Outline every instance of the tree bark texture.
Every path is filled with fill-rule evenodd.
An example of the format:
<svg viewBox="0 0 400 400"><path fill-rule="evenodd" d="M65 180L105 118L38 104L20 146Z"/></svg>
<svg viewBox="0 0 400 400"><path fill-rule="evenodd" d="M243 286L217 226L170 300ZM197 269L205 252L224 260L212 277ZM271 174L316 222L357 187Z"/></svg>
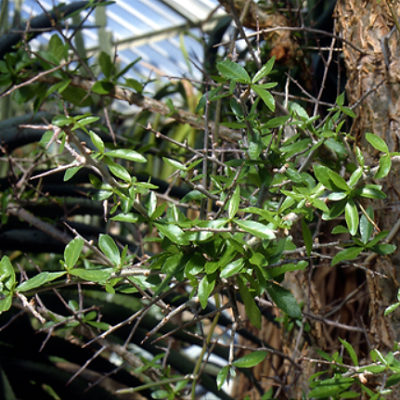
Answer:
<svg viewBox="0 0 400 400"><path fill-rule="evenodd" d="M352 133L355 138L355 142L364 152L368 165L375 166L379 160L379 154L365 141L365 134L370 131L385 140L391 152L399 151L400 107L400 51L399 32L395 30L389 40L385 39L395 25L390 8L399 16L400 5L391 5L385 0L381 1L339 0L336 8L339 31L341 35L361 49L363 53L356 51L343 43L343 51L348 81L346 89L350 105L354 104L370 89L380 85L378 89L369 94L358 109L357 116L352 128ZM400 313L392 313L389 318L382 317L386 307L395 302L400 280L400 241L397 232L392 233L396 233L391 243L397 246L397 251L389 256L379 256L368 267L387 276L387 279L368 274L367 279L370 297L369 311L370 319L369 334L372 346L384 350L392 349L393 341L400 341ZM383 230L391 231L399 219L400 184L398 167L394 166L391 172L383 181L379 181L388 197L386 200L371 203L374 208L376 224Z"/></svg>
<svg viewBox="0 0 400 400"><path fill-rule="evenodd" d="M397 246L396 252L388 256L379 256L364 265L367 270L329 266L330 262L316 265L310 281L308 272L287 273L286 285L293 293L299 302L303 301L307 305L303 310L314 316L323 316L330 320L354 327L354 331L320 323L317 319L308 318L312 330L301 338L298 329L288 332L283 326L280 332L264 318L261 333L246 323L246 328L288 355L298 360L304 357L319 358L314 349L318 348L327 352L340 351L339 337L347 340L353 345L360 359L368 359L369 351L376 348L385 353L393 349L394 342L400 342L400 309L385 318L384 309L397 301L397 293L400 286L400 234L394 229L400 218L400 176L398 166L394 165L391 172L385 179L370 183L380 184L388 199L377 201L363 202L364 207L371 205L374 209L375 223L382 230L392 231L393 237L389 242ZM379 152L373 149L365 139L365 134L370 131L385 140L391 152L399 152L400 130L400 34L396 29L391 36L387 36L395 26L390 4L396 16L400 16L400 4L391 3L387 0L338 0L335 11L337 21L338 35L355 45L358 50L343 42L343 57L347 75L346 91L349 105L354 105L364 98L360 106L355 110L357 115L351 128L351 135L356 139L349 145L360 147L364 154L367 166L374 167L379 164ZM264 389L270 385L285 384L288 391L278 398L302 398L302 392L309 392L309 377L318 370L309 362L302 363L303 371L299 376L286 361L271 359L256 367L254 375L261 378ZM242 398L246 393L255 399L260 397L256 389L247 385L238 376L233 395ZM327 238L333 227L326 223L321 229L327 241L336 237ZM395 386L392 394L386 399L400 399L400 389ZM371 376L371 381L363 382L374 390L378 385ZM340 302L345 298L353 299L340 308Z"/></svg>

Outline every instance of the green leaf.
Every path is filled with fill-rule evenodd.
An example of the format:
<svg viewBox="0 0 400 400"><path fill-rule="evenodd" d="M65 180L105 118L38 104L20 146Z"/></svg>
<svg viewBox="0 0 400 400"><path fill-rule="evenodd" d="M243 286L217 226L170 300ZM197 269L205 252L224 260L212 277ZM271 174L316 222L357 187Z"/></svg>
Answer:
<svg viewBox="0 0 400 400"><path fill-rule="evenodd" d="M64 44L58 34L53 34L49 42L49 51L60 64L61 59L62 60L64 52Z"/></svg>
<svg viewBox="0 0 400 400"><path fill-rule="evenodd" d="M107 161L107 157L103 157L105 158L103 159L108 166L113 175L114 175L122 180L126 182L131 182L131 177L129 173L125 168L120 165L115 163L109 159Z"/></svg>
<svg viewBox="0 0 400 400"><path fill-rule="evenodd" d="M215 273L210 275L205 275L200 282L198 289L198 294L199 300L203 310L207 307L208 300L215 286L216 275Z"/></svg>
<svg viewBox="0 0 400 400"><path fill-rule="evenodd" d="M311 253L313 245L312 240L312 235L310 230L306 222L302 218L301 222L303 237L307 253L308 258L309 257Z"/></svg>
<svg viewBox="0 0 400 400"><path fill-rule="evenodd" d="M103 51L100 54L99 58L99 62L102 73L104 74L106 78L110 78L114 66L111 60L111 59L110 55L109 55Z"/></svg>
<svg viewBox="0 0 400 400"><path fill-rule="evenodd" d="M264 225L260 223L254 221L250 221L234 220L235 224L239 226L242 229L249 233L253 234L253 235L264 239L271 240L275 238L275 235L272 230L268 228Z"/></svg>
<svg viewBox="0 0 400 400"><path fill-rule="evenodd" d="M334 191L335 189L332 184L332 182L330 179L330 172L332 172L330 169L324 166L318 164L313 166L314 174L318 181L322 183L322 185L326 188Z"/></svg>
<svg viewBox="0 0 400 400"><path fill-rule="evenodd" d="M62 127L73 123L73 121L71 117L67 117L62 115L61 115L54 117L52 120L52 124L58 126L58 127Z"/></svg>
<svg viewBox="0 0 400 400"><path fill-rule="evenodd" d="M347 191L350 189L347 183L346 182L340 175L333 171L329 170L329 177L336 186L340 189Z"/></svg>
<svg viewBox="0 0 400 400"><path fill-rule="evenodd" d="M84 280L91 282L104 282L110 278L113 272L114 271L110 268L106 268L108 269L73 269L69 271L70 276L71 275L76 276Z"/></svg>
<svg viewBox="0 0 400 400"><path fill-rule="evenodd" d="M352 361L355 366L358 366L358 358L356 353L354 349L351 345L351 344L347 342L347 341L340 338L339 339L339 340L343 345L346 349L349 354Z"/></svg>
<svg viewBox="0 0 400 400"><path fill-rule="evenodd" d="M366 185L366 186L356 190L355 193L360 196L362 197L374 199L386 199L386 194L381 191L377 186L378 185Z"/></svg>
<svg viewBox="0 0 400 400"><path fill-rule="evenodd" d="M256 328L261 329L261 313L258 307L255 302L253 297L250 293L248 288L243 281L239 274L237 277L237 281L239 288L239 292L242 298L243 302L245 306L245 312L250 321Z"/></svg>
<svg viewBox="0 0 400 400"><path fill-rule="evenodd" d="M129 149L115 149L117 150L112 150L107 152L106 155L110 157L120 158L122 159L126 159L134 162L143 163L147 162L146 158L144 156L137 152L133 150Z"/></svg>
<svg viewBox="0 0 400 400"><path fill-rule="evenodd" d="M366 133L366 138L369 143L376 149L384 153L388 154L389 152L388 148L384 140L378 136L374 134L370 133Z"/></svg>
<svg viewBox="0 0 400 400"><path fill-rule="evenodd" d="M137 214L129 213L125 214L121 213L111 218L111 220L122 222L136 223L137 222L139 217Z"/></svg>
<svg viewBox="0 0 400 400"><path fill-rule="evenodd" d="M100 153L104 153L105 148L104 143L100 137L94 132L91 130L89 130L89 135L93 143L100 152Z"/></svg>
<svg viewBox="0 0 400 400"><path fill-rule="evenodd" d="M221 389L227 378L228 374L230 368L229 365L226 365L219 371L216 379L218 390L222 390Z"/></svg>
<svg viewBox="0 0 400 400"><path fill-rule="evenodd" d="M125 86L126 86L135 90L139 94L143 92L143 86L140 82L135 79L129 78L125 78Z"/></svg>
<svg viewBox="0 0 400 400"><path fill-rule="evenodd" d="M379 168L374 177L374 179L380 179L386 177L390 171L391 167L391 159L390 155L386 155L386 156L381 157L379 161Z"/></svg>
<svg viewBox="0 0 400 400"><path fill-rule="evenodd" d="M115 267L119 267L121 262L121 259L120 252L116 244L112 238L108 235L102 234L100 234L99 239L99 246L102 251L110 260Z"/></svg>
<svg viewBox="0 0 400 400"><path fill-rule="evenodd" d="M343 106L345 98L345 92L342 92L336 99L336 103L339 107Z"/></svg>
<svg viewBox="0 0 400 400"><path fill-rule="evenodd" d="M385 309L384 315L386 316L391 313L395 310L400 306L400 302L396 302L398 303L395 303Z"/></svg>
<svg viewBox="0 0 400 400"><path fill-rule="evenodd" d="M334 377L334 378L327 379L322 381L318 381L318 386L311 390L307 397L312 398L317 398L315 399L323 398L327 398L331 396L334 396L347 389L354 383L355 379L353 378Z"/></svg>
<svg viewBox="0 0 400 400"><path fill-rule="evenodd" d="M110 93L114 88L114 84L110 82L104 81L98 81L92 86L91 90L94 94L95 93L102 95Z"/></svg>
<svg viewBox="0 0 400 400"><path fill-rule="evenodd" d="M236 260L227 264L222 270L220 276L222 278L227 278L232 276L239 272L243 268L244 264L244 258L240 258Z"/></svg>
<svg viewBox="0 0 400 400"><path fill-rule="evenodd" d="M6 297L0 300L0 314L3 312L8 311L10 308L12 304L12 293L10 292Z"/></svg>
<svg viewBox="0 0 400 400"><path fill-rule="evenodd" d="M92 326L101 330L106 331L111 328L110 324L103 322L90 321L86 321L86 323Z"/></svg>
<svg viewBox="0 0 400 400"><path fill-rule="evenodd" d="M251 79L246 70L240 65L236 63L229 60L225 60L217 63L217 68L223 77L237 81L237 82L251 84Z"/></svg>
<svg viewBox="0 0 400 400"><path fill-rule="evenodd" d="M262 362L267 356L269 352L262 350L258 351L256 351L248 354L234 361L232 364L233 365L238 368L250 368L255 366Z"/></svg>
<svg viewBox="0 0 400 400"><path fill-rule="evenodd" d="M373 232L373 226L372 224L363 213L360 220L360 227L361 241L366 245ZM373 209L370 205L366 210L367 215L369 216L370 220L374 221L374 213Z"/></svg>
<svg viewBox="0 0 400 400"><path fill-rule="evenodd" d="M252 85L252 89L257 93L269 109L273 112L275 111L275 100L273 96L266 90L257 85Z"/></svg>
<svg viewBox="0 0 400 400"><path fill-rule="evenodd" d="M400 382L400 373L398 373L390 376L387 380L385 387L387 388L395 385Z"/></svg>
<svg viewBox="0 0 400 400"><path fill-rule="evenodd" d="M352 199L349 199L345 207L345 218L349 231L352 236L355 236L357 232L359 223L359 218L358 211L357 207L355 203Z"/></svg>
<svg viewBox="0 0 400 400"><path fill-rule="evenodd" d="M301 310L294 297L292 293L278 285L274 283L268 282L266 290L271 297L274 302L280 309L291 317L296 318L301 318L302 316Z"/></svg>
<svg viewBox="0 0 400 400"><path fill-rule="evenodd" d="M60 277L66 274L68 272L64 271L60 271L62 272L43 272L24 282L18 286L17 285L16 291L21 292L25 292L39 287Z"/></svg>
<svg viewBox="0 0 400 400"><path fill-rule="evenodd" d="M203 199L207 198L207 196L199 191L197 190L192 190L181 199L180 202L181 203L183 204L194 200L200 201Z"/></svg>
<svg viewBox="0 0 400 400"><path fill-rule="evenodd" d="M65 182L72 178L79 170L83 168L84 167L80 166L78 167L74 167L68 168L65 172L63 180Z"/></svg>
<svg viewBox="0 0 400 400"><path fill-rule="evenodd" d="M352 174L348 182L349 186L352 188L354 187L362 176L363 175L363 171L362 167L358 167Z"/></svg>
<svg viewBox="0 0 400 400"><path fill-rule="evenodd" d="M293 263L285 264L279 267L273 268L268 270L268 275L273 279L287 272L289 272L299 270L303 270L308 266L308 262L307 262L303 260L301 261L300 261L295 264Z"/></svg>
<svg viewBox="0 0 400 400"><path fill-rule="evenodd" d="M370 248L372 251L380 255L387 255L392 253L396 250L396 246L391 244L381 243L383 244L378 244Z"/></svg>
<svg viewBox="0 0 400 400"><path fill-rule="evenodd" d="M237 185L233 194L229 202L228 211L229 218L231 221L236 214L239 208L240 198L240 189L239 185Z"/></svg>
<svg viewBox="0 0 400 400"><path fill-rule="evenodd" d="M0 262L0 284L4 285L9 291L13 290L15 282L15 273L12 265L8 256L3 256Z"/></svg>
<svg viewBox="0 0 400 400"><path fill-rule="evenodd" d="M275 56L273 56L256 74L253 78L252 81L252 83L256 83L267 75L269 74L273 67L275 59Z"/></svg>
<svg viewBox="0 0 400 400"><path fill-rule="evenodd" d="M183 171L187 171L188 169L183 164L178 161L164 157L163 156L163 161L169 165L173 167Z"/></svg>
<svg viewBox="0 0 400 400"><path fill-rule="evenodd" d="M168 224L157 222L156 221L155 225L160 233L161 233L165 236L173 243L180 245L189 245L191 242L184 237L185 235L184 231L176 225L172 224Z"/></svg>
<svg viewBox="0 0 400 400"><path fill-rule="evenodd" d="M334 257L331 264L333 266L337 264L342 261L347 261L352 260L358 257L359 254L363 251L363 247L351 247L337 253Z"/></svg>
<svg viewBox="0 0 400 400"><path fill-rule="evenodd" d="M82 238L78 237L74 239L66 246L66 247L64 251L64 257L65 263L67 270L69 270L74 267L79 258L80 255L83 248L84 242Z"/></svg>

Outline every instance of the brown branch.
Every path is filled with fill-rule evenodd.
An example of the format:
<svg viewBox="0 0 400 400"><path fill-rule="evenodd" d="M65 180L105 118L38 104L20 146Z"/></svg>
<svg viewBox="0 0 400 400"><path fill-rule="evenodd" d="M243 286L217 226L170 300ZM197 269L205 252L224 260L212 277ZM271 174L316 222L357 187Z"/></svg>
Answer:
<svg viewBox="0 0 400 400"><path fill-rule="evenodd" d="M134 104L143 109L166 116L168 116L180 123L187 124L196 129L205 130L205 120L204 116L197 115L183 110L179 110L171 115L171 111L165 103L130 91L119 86L115 86L113 90L106 96L125 101L130 104ZM225 140L236 143L241 139L241 135L237 130L233 130L223 126L219 126L219 135ZM77 76L72 76L70 86L79 87L89 92L90 92L95 83L94 81ZM51 85L60 82L61 79L53 76L39 76L36 80L47 83ZM208 128L213 131L215 128L215 124L211 120L208 124Z"/></svg>

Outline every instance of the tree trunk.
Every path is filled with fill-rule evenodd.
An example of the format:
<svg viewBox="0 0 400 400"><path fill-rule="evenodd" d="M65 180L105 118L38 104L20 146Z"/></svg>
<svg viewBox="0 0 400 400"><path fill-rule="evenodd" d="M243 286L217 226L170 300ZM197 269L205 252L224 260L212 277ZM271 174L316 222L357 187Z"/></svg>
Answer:
<svg viewBox="0 0 400 400"><path fill-rule="evenodd" d="M354 104L371 89L379 87L368 95L357 110L357 116L352 128L352 134L355 138L355 144L363 150L368 166L375 166L378 162L378 153L365 141L365 134L370 131L385 140L391 152L399 152L400 104L400 56L399 33L396 29L386 43L385 37L395 27L392 13L386 1L339 0L336 7L339 32L343 37L363 51L358 51L344 43L344 57L348 80L346 90L350 105ZM372 347L385 351L392 348L394 341L399 341L399 313L390 314L390 319L384 317L383 312L387 306L397 301L396 297L399 286L399 273L400 249L398 236L394 230L394 236L391 243L397 246L397 251L389 256L379 256L367 267L386 276L386 280L376 275L367 274L367 278L370 298L369 311L370 319L369 334ZM391 172L384 180L376 182L383 185L383 190L388 196L387 200L371 202L375 213L375 221L381 229L391 231L399 219L400 183L398 173L398 169L395 165ZM398 15L400 6L392 6L394 12Z"/></svg>
<svg viewBox="0 0 400 400"><path fill-rule="evenodd" d="M365 273L359 269L347 269L318 265L310 283L306 273L300 272L286 276L287 285L299 301L310 302L309 313L316 315L329 315L329 305L353 293L355 301L329 318L340 323L365 328L364 332L351 332L310 320L311 329L310 334L303 335L308 341L296 342L299 332L289 333L283 327L280 333L271 328L271 323L264 319L261 334L249 324L246 328L270 343L291 356L312 358L317 355L314 351L315 347L327 351L340 351L339 337L347 339L354 346L360 359L367 358L370 350L377 349L385 353L393 349L394 343L400 341L400 310L384 317L385 308L396 302L400 279L400 237L395 230L400 217L400 179L398 167L394 165L389 175L384 179L376 182L388 196L386 200L363 203L365 207L373 205L376 225L382 230L391 231L393 237L389 242L397 246L397 250L389 256L379 256L364 265L370 272ZM362 149L367 166L373 167L379 164L379 153L369 145L365 138L367 132L374 133L386 141L390 152L399 152L400 128L400 34L397 30L385 40L394 26L393 12L400 16L400 5L392 6L392 11L386 0L338 0L335 13L338 25L338 34L353 45L343 42L343 52L347 77L346 89L349 105L354 105L362 99L361 105L355 110L357 115L350 132L355 139L353 146ZM303 363L304 370L300 377L289 371L289 365L275 360L274 365L267 361L254 372L256 376L265 377L272 386L275 378L283 379L288 391L282 398L301 398L303 390L306 394L309 389L308 379L316 370L311 363ZM250 393L250 387L238 380L233 394L239 398ZM394 385L392 394L385 399L400 399L400 388ZM374 389L373 376L370 381L364 383ZM260 398L254 388L251 399ZM331 232L330 228L325 226L324 232Z"/></svg>

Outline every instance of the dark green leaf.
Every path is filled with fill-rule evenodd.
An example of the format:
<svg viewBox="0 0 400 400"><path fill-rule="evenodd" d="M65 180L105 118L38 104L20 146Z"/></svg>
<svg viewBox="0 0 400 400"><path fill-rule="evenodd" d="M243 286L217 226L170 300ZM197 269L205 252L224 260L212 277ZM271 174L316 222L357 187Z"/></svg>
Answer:
<svg viewBox="0 0 400 400"><path fill-rule="evenodd" d="M258 351L256 351L248 354L234 361L232 364L233 365L238 368L251 368L257 365L263 361L267 356L269 352L262 350Z"/></svg>
<svg viewBox="0 0 400 400"><path fill-rule="evenodd" d="M200 282L198 289L198 294L199 300L203 310L207 307L208 300L215 286L216 274L212 274L210 275L205 275Z"/></svg>
<svg viewBox="0 0 400 400"><path fill-rule="evenodd" d="M125 78L125 86L126 86L135 90L139 94L143 92L143 86L140 82L135 79L129 78Z"/></svg>
<svg viewBox="0 0 400 400"><path fill-rule="evenodd" d="M396 250L396 246L395 245L382 243L383 244L378 244L370 248L372 251L380 255L387 255L392 253Z"/></svg>
<svg viewBox="0 0 400 400"><path fill-rule="evenodd" d="M400 382L400 373L398 373L390 376L387 380L385 387L387 388L395 385Z"/></svg>
<svg viewBox="0 0 400 400"><path fill-rule="evenodd" d="M342 261L347 261L352 260L358 257L358 256L363 250L363 248L359 247L351 247L337 253L334 257L331 264L333 266L337 264Z"/></svg>
<svg viewBox="0 0 400 400"><path fill-rule="evenodd" d="M110 78L114 66L111 60L111 59L110 55L109 55L103 51L100 54L99 58L99 62L102 73L104 74L106 78Z"/></svg>
<svg viewBox="0 0 400 400"><path fill-rule="evenodd" d="M78 260L80 255L83 248L84 242L82 238L78 237L77 237L71 241L66 247L64 251L65 267L66 265L67 270L73 268Z"/></svg>
<svg viewBox="0 0 400 400"><path fill-rule="evenodd" d="M253 297L250 293L248 288L243 281L239 274L237 277L237 281L239 288L239 292L242 298L243 302L245 306L245 312L250 321L256 328L261 329L261 313L258 307L255 302Z"/></svg>
<svg viewBox="0 0 400 400"><path fill-rule="evenodd" d="M102 251L110 260L115 267L119 267L121 262L120 252L117 246L112 238L108 235L100 234L99 241L99 246Z"/></svg>
<svg viewBox="0 0 400 400"><path fill-rule="evenodd" d="M27 281L24 282L18 286L17 285L16 291L21 292L25 292L40 287L45 284L54 280L66 274L66 270L61 272L44 272L40 273Z"/></svg>
<svg viewBox="0 0 400 400"><path fill-rule="evenodd" d="M241 83L245 83L249 84L251 83L251 79L246 70L240 65L236 63L229 60L225 60L217 63L217 68L223 77L237 81Z"/></svg>
<svg viewBox="0 0 400 400"><path fill-rule="evenodd" d="M73 167L69 168L65 171L64 178L63 177L64 182L65 182L72 178L79 170L83 168L84 167L81 166L77 167Z"/></svg>
<svg viewBox="0 0 400 400"><path fill-rule="evenodd" d="M294 297L292 293L278 285L274 283L268 282L267 285L267 291L270 296L277 306L280 309L291 317L297 318L301 318L302 316L301 310Z"/></svg>
<svg viewBox="0 0 400 400"><path fill-rule="evenodd" d="M98 81L92 86L91 90L94 94L95 93L102 95L110 93L114 88L114 84L110 82L104 81Z"/></svg>

